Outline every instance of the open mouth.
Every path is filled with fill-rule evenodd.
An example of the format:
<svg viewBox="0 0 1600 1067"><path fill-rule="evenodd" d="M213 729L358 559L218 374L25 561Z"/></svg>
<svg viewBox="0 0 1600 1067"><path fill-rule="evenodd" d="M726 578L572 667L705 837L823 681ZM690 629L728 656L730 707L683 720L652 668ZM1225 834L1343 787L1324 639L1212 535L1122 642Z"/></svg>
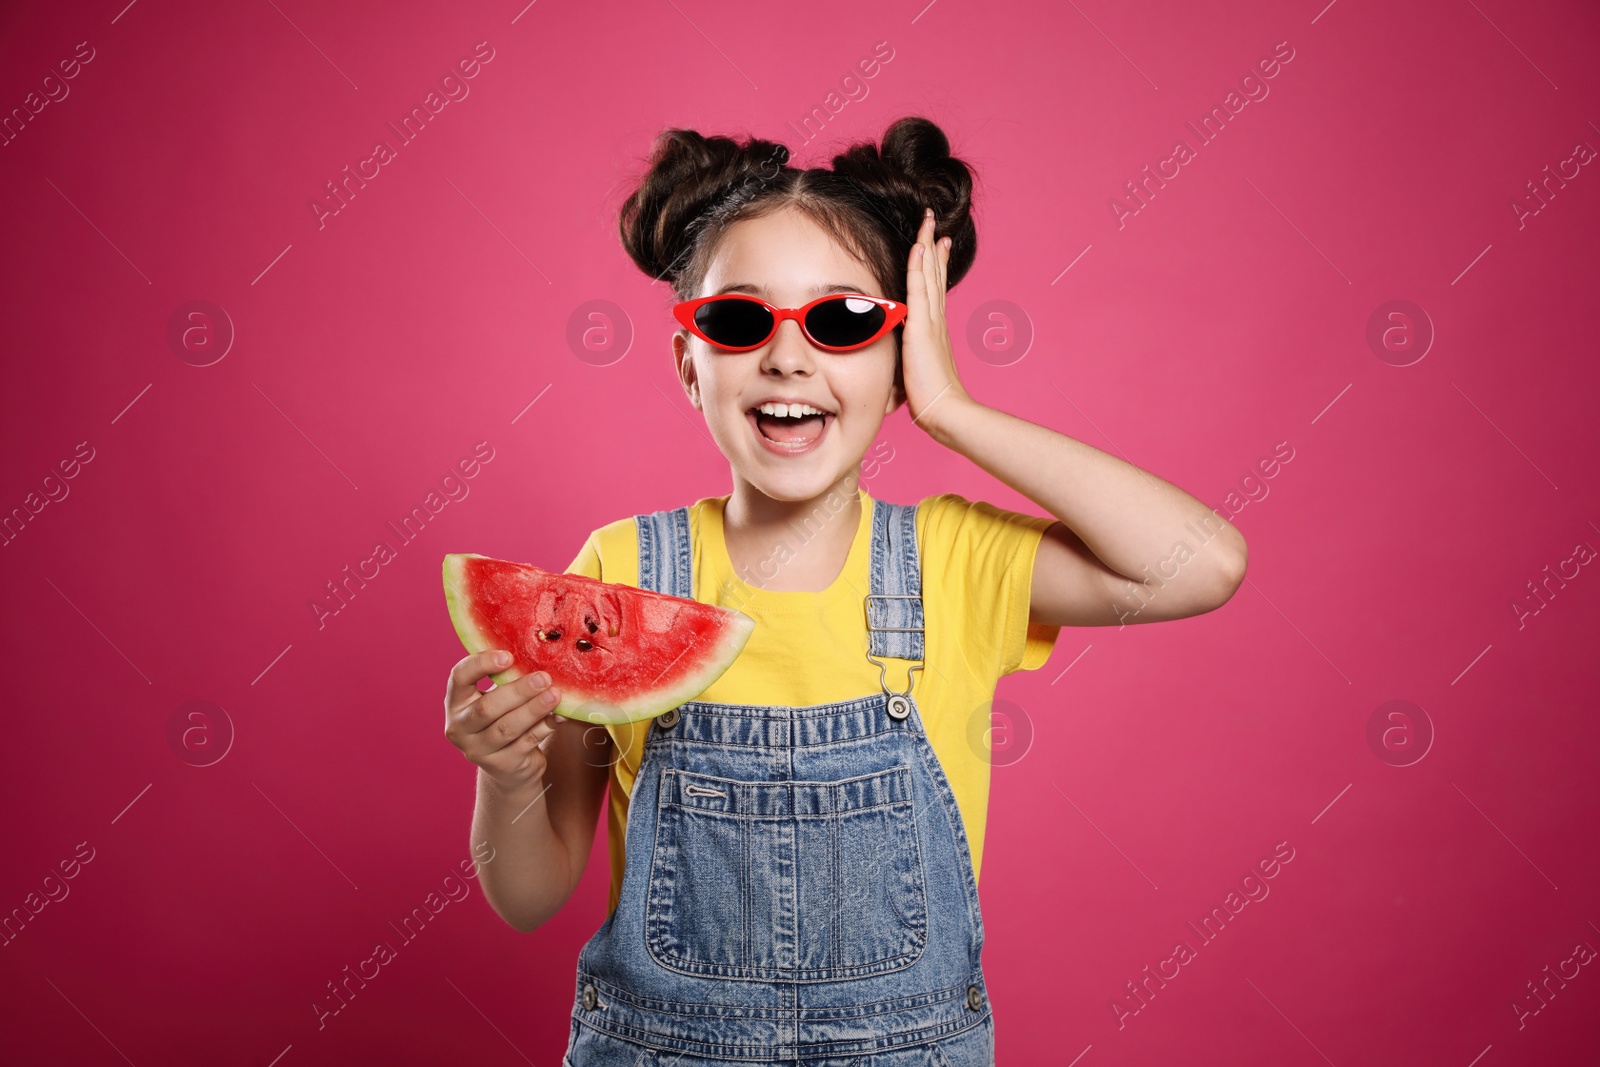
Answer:
<svg viewBox="0 0 1600 1067"><path fill-rule="evenodd" d="M832 414L787 416L778 416L766 414L753 407L746 414L757 434L773 450L790 453L807 451L816 445L836 416Z"/></svg>

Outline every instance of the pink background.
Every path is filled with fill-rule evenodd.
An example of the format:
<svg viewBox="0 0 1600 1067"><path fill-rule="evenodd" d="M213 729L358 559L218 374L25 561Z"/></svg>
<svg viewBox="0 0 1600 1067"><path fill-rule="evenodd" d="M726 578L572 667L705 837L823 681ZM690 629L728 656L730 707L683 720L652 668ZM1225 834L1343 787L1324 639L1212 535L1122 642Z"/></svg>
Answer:
<svg viewBox="0 0 1600 1067"><path fill-rule="evenodd" d="M1600 174L1591 162L1521 224L1510 204L1582 142L1600 148L1600 14L1578 2L1113 4L823 3L781 8L687 0L620 5L204 3L112 2L5 9L0 108L9 115L85 40L95 56L0 148L6 238L2 512L57 494L0 548L9 705L0 914L61 891L0 947L0 1020L8 1063L557 1063L565 1043L576 953L605 910L603 840L572 903L533 936L515 934L471 887L407 943L392 929L467 858L474 772L442 737L444 677L462 652L443 610L440 555L467 550L563 568L599 524L729 491L728 469L673 381L667 300L620 252L614 219L656 131L669 124L782 139L806 165L908 113L932 117L979 172L977 266L948 300L961 374L975 398L1125 457L1221 508L1231 491L1251 550L1249 579L1223 610L1174 624L1067 630L1047 667L1001 684L1033 744L995 769L982 890L1001 1063L1566 1065L1593 1062L1600 1025L1600 967L1587 965L1519 1028L1515 1004L1584 942L1600 948L1595 624L1600 577L1585 565L1520 624L1514 604L1581 544L1600 546L1593 309ZM874 496L907 503L944 490L1039 514L1039 509L929 439L899 412L881 432L895 456L867 483ZM1119 229L1109 204L1283 40L1295 51L1268 88ZM484 440L494 459L320 629L311 603ZM1396 367L1366 342L1374 310L1397 298L1421 306L1436 335L1422 360ZM225 308L237 336L220 362L168 343L168 319L191 299ZM1295 856L1211 945L1188 930L1282 841ZM410 145L388 130L482 40L495 55ZM966 323L991 299L1018 306L1035 333L1026 356L970 348ZM791 127L883 40L894 53L808 144ZM320 229L310 202L383 137L398 155ZM1370 746L1368 719L1396 698L1418 704L1436 736L1421 762L1395 767L1424 728ZM313 1002L384 939L399 955L319 1031ZM1114 1001L1183 938L1198 955L1120 1026ZM596 352L568 344L568 319L595 299L622 310ZM1294 455L1266 480L1249 475L1284 440ZM188 701L221 707L182 738ZM83 441L93 460L46 483ZM82 842L93 860L47 884Z"/></svg>

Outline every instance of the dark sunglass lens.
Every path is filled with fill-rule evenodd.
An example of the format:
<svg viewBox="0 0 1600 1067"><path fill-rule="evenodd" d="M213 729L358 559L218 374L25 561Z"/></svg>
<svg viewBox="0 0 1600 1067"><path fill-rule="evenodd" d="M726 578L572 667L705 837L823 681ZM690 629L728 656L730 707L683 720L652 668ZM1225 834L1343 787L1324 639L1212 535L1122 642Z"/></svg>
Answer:
<svg viewBox="0 0 1600 1067"><path fill-rule="evenodd" d="M732 348L750 347L760 344L772 330L773 316L760 304L748 299L724 299L711 301L700 306L695 313L695 321L700 330L716 344Z"/></svg>
<svg viewBox="0 0 1600 1067"><path fill-rule="evenodd" d="M885 309L875 302L857 297L842 296L822 302L809 312L806 321L809 332L821 344L833 347L845 347L859 345L871 338L881 327L886 317Z"/></svg>

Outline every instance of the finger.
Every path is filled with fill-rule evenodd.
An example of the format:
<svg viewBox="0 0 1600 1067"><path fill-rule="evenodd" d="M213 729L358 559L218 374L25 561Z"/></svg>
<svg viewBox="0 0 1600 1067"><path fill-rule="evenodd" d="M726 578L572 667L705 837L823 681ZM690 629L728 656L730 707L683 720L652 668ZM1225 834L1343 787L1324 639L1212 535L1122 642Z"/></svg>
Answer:
<svg viewBox="0 0 1600 1067"><path fill-rule="evenodd" d="M945 267L948 256L949 245L952 239L949 235L940 237L936 233L931 236L931 246L928 254L934 263L937 283L942 293L946 276Z"/></svg>
<svg viewBox="0 0 1600 1067"><path fill-rule="evenodd" d="M938 254L936 258L937 268L937 288L940 299L936 307L942 307L943 297L947 290L948 280L948 265L953 244L953 238L947 235L938 242Z"/></svg>
<svg viewBox="0 0 1600 1067"><path fill-rule="evenodd" d="M554 732L554 724L549 720L545 720L528 729L514 739L505 749L505 754L513 759L544 759L550 738Z"/></svg>
<svg viewBox="0 0 1600 1067"><path fill-rule="evenodd" d="M928 283L928 292L932 317L936 320L942 319L942 311L945 292L947 252L947 243L950 237L935 237L934 228L930 225L927 244L924 250L925 275Z"/></svg>
<svg viewBox="0 0 1600 1067"><path fill-rule="evenodd" d="M515 743L497 752L483 760L481 765L490 771L505 775L520 774L532 779L542 776L548 768L547 758L538 741L530 737L519 737Z"/></svg>
<svg viewBox="0 0 1600 1067"><path fill-rule="evenodd" d="M914 242L908 256L906 280L908 322L919 322L927 313L926 303L928 290L925 277L924 262L924 243L919 240Z"/></svg>
<svg viewBox="0 0 1600 1067"><path fill-rule="evenodd" d="M510 653L495 649L490 649L462 658L452 669L447 686L446 706L447 712L455 712L480 694L476 684L479 680L510 665ZM498 657L506 657L503 662Z"/></svg>
<svg viewBox="0 0 1600 1067"><path fill-rule="evenodd" d="M919 222L913 240L912 255L915 259L916 249L926 245L932 222L932 217L926 208Z"/></svg>
<svg viewBox="0 0 1600 1067"><path fill-rule="evenodd" d="M555 703L537 699L519 705L495 720L483 730L469 735L461 750L466 757L479 763L506 749L514 749L530 731L539 731L533 742L550 735L561 720L552 711Z"/></svg>
<svg viewBox="0 0 1600 1067"><path fill-rule="evenodd" d="M461 730L466 733L480 733L492 729L502 719L528 706L542 710L554 708L559 701L559 691L547 681L543 672L537 672L481 696L479 700L463 711Z"/></svg>
<svg viewBox="0 0 1600 1067"><path fill-rule="evenodd" d="M930 253L933 249L933 236L936 226L936 221L931 208L926 208L917 232L912 255L922 273L926 273L926 266Z"/></svg>
<svg viewBox="0 0 1600 1067"><path fill-rule="evenodd" d="M483 694L460 711L459 720L463 732L474 733L483 731L504 715L529 702L536 702L553 707L556 702L551 696L559 697L545 672L538 671Z"/></svg>
<svg viewBox="0 0 1600 1067"><path fill-rule="evenodd" d="M541 697L517 706L499 717L483 730L473 735L468 747L480 758L513 745L531 731L538 731L537 741L552 732L561 720L552 714L556 701L549 696L555 690L546 690Z"/></svg>
<svg viewBox="0 0 1600 1067"><path fill-rule="evenodd" d="M921 262L921 271L930 314L936 311L941 293L938 288L939 280L937 263L939 254L934 237L937 221L930 206L925 212L924 225L920 234Z"/></svg>

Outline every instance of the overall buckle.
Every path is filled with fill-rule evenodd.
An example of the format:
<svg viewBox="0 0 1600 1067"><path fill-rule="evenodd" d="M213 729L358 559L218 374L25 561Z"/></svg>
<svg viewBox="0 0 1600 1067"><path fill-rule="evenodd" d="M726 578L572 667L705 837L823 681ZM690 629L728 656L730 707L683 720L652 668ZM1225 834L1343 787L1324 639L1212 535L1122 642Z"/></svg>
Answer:
<svg viewBox="0 0 1600 1067"><path fill-rule="evenodd" d="M889 698L886 709L889 716L896 721L904 720L909 716L911 709L910 695L914 681L914 673L925 668L922 662L909 667L907 688L904 693L897 693L887 685L886 665L871 653L871 632L880 632L924 633L924 627L873 627L869 601L876 599L922 600L920 594L896 594L868 593L864 599L864 609L869 637L867 659L880 667L880 685Z"/></svg>

